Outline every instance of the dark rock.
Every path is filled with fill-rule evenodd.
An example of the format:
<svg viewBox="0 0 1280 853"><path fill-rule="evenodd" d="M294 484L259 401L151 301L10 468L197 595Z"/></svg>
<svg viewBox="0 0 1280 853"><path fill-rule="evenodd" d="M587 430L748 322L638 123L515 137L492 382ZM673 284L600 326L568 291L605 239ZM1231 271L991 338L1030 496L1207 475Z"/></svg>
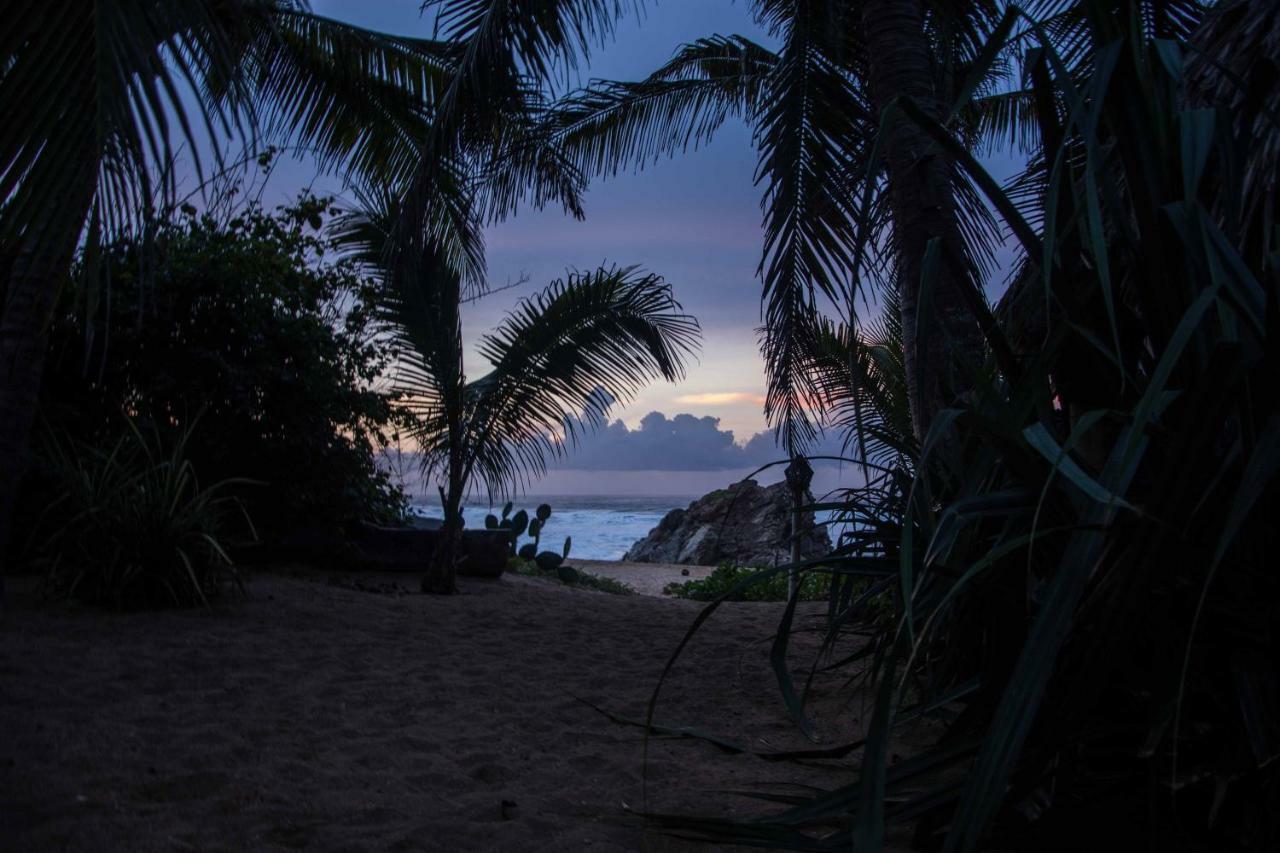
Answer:
<svg viewBox="0 0 1280 853"><path fill-rule="evenodd" d="M242 562L298 562L334 571L360 571L425 572L434 556L441 532L438 525L430 525L433 519L421 519L429 524L415 523L408 527L392 527L358 523L348 536L333 528L315 528L296 531L273 542L236 555ZM458 570L459 575L477 577L499 577L505 569L511 550L512 532L507 530L463 530L462 537L462 552Z"/></svg>
<svg viewBox="0 0 1280 853"><path fill-rule="evenodd" d="M360 555L350 569L397 571L425 571L435 551L440 535L439 531L412 527L390 527L368 524L360 524L353 541Z"/></svg>
<svg viewBox="0 0 1280 853"><path fill-rule="evenodd" d="M741 566L768 567L790 560L791 500L785 482L762 488L755 480L748 479L727 488L715 491L690 504L688 508L671 510L646 537L634 544L624 557L627 561L697 565L716 565L727 561ZM801 516L801 558L808 559L822 556L832 549L825 527L816 525L811 512Z"/></svg>
<svg viewBox="0 0 1280 853"><path fill-rule="evenodd" d="M360 555L351 568L371 570L425 572L434 556L442 531L438 528L395 528L361 524L355 543ZM458 568L459 575L477 577L499 577L504 570L510 551L510 535L507 531L463 530L461 552Z"/></svg>
<svg viewBox="0 0 1280 853"><path fill-rule="evenodd" d="M495 578L501 576L510 558L513 536L512 531L500 530L464 530L462 540L462 557L457 571L461 576Z"/></svg>

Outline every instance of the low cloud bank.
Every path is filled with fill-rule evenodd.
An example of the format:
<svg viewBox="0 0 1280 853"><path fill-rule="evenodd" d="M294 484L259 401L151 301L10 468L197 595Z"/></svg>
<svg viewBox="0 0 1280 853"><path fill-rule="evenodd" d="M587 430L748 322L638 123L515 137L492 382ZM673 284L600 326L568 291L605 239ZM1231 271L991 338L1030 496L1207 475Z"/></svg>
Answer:
<svg viewBox="0 0 1280 853"><path fill-rule="evenodd" d="M745 445L736 444L733 431L720 429L718 417L678 414L670 417L656 411L644 416L637 429L630 429L620 420L587 434L551 467L564 470L629 471L705 471L752 468L784 458L771 432L756 433ZM837 436L826 436L811 451L812 455L840 455L840 442Z"/></svg>

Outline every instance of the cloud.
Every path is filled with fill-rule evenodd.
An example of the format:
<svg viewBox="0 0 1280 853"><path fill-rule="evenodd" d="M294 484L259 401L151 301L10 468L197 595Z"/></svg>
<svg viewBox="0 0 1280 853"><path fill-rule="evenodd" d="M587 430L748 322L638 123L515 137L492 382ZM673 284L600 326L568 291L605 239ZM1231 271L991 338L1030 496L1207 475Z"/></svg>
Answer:
<svg viewBox="0 0 1280 853"><path fill-rule="evenodd" d="M569 447L565 456L553 464L554 468L572 470L619 471L657 470L666 471L705 471L752 468L783 458L771 432L756 433L744 444L737 444L733 431L720 429L718 417L678 414L671 417L656 411L644 416L637 429L631 430L621 421L613 421L598 431L584 435L574 447ZM815 455L828 455L838 451L840 441L830 436L813 451Z"/></svg>
<svg viewBox="0 0 1280 853"><path fill-rule="evenodd" d="M747 392L710 392L681 395L675 398L675 402L684 404L717 406L741 403L750 403L756 405L763 405L765 401L764 396Z"/></svg>

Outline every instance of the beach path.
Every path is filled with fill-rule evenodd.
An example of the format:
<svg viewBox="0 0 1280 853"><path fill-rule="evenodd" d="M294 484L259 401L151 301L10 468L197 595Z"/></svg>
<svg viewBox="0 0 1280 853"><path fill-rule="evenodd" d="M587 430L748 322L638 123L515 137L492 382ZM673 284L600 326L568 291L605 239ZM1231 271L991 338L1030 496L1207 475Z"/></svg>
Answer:
<svg viewBox="0 0 1280 853"><path fill-rule="evenodd" d="M114 614L62 604L39 605L28 581L11 583L10 608L0 620L0 843L7 850L652 850L707 850L645 830L626 811L643 808L641 729L616 724L585 702L640 720L659 673L701 605L684 600L608 595L511 575L496 581L464 581L462 596L387 595L353 588L412 587L414 579L279 570L254 577L249 598L204 611ZM780 606L746 602L725 606L689 647L664 689L657 721L699 727L765 750L806 745L784 714L767 657ZM850 779L850 760L799 768L723 752L697 740L653 739L647 767L649 806L653 810L745 815L759 812L760 802L721 792L783 780L832 787ZM860 711L822 715L849 696L819 677L813 701L822 742L839 742L857 731ZM804 605L801 620L815 618L823 605Z"/></svg>
<svg viewBox="0 0 1280 853"><path fill-rule="evenodd" d="M702 579L711 574L715 567L599 560L581 560L570 558L566 563L593 575L611 578L627 584L642 595L663 596L663 591L668 584Z"/></svg>

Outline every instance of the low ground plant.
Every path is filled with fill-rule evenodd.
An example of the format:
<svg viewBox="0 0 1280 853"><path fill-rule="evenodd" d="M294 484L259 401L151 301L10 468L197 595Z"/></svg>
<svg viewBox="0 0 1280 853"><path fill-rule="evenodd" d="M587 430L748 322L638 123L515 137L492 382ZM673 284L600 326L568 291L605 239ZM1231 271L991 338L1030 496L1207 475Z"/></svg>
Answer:
<svg viewBox="0 0 1280 853"><path fill-rule="evenodd" d="M752 584L745 583L751 578L768 570L756 568L736 566L728 562L722 562L707 578L669 583L663 591L666 595L701 601L712 601L724 596L726 601L786 601L788 597L788 575L786 571L777 572ZM808 601L827 600L832 580L828 574L810 570L802 573L799 580L799 599Z"/></svg>
<svg viewBox="0 0 1280 853"><path fill-rule="evenodd" d="M565 565L549 570L540 567L537 562L516 557L510 560L507 569L521 575L539 578L572 587L590 589L616 595L635 595L637 590L627 584L609 577L593 575L578 569Z"/></svg>
<svg viewBox="0 0 1280 853"><path fill-rule="evenodd" d="M226 480L202 486L187 453L192 429L167 439L128 420L124 435L107 447L65 438L50 438L43 458L53 495L33 536L42 540L33 547L39 562L47 566L46 590L49 594L118 609L206 605L229 591L244 593L242 579L228 553L229 538L252 538L254 529L231 488L251 484Z"/></svg>

